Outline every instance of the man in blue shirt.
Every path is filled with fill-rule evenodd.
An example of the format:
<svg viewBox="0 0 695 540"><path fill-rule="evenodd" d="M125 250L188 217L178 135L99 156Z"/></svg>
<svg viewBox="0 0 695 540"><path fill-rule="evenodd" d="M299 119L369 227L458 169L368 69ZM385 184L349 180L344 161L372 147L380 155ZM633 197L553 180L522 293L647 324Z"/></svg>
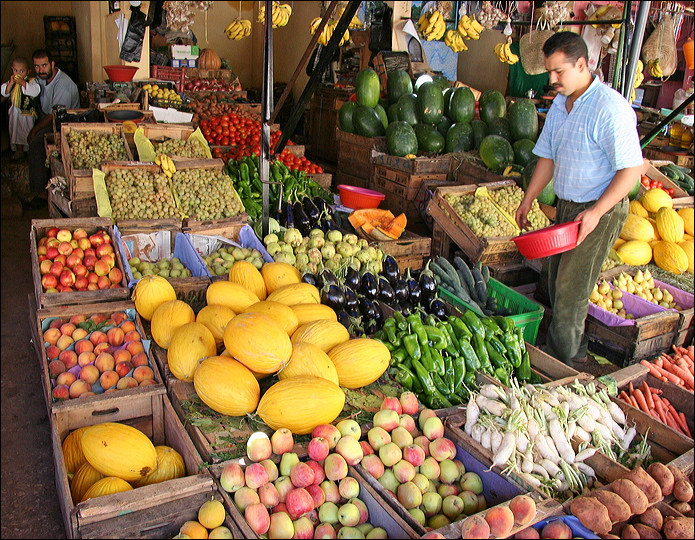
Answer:
<svg viewBox="0 0 695 540"><path fill-rule="evenodd" d="M549 110L543 129L533 151L539 158L531 181L516 215L516 221L522 229L528 226L527 216L533 201L553 177L557 197L556 224L580 220L577 247L567 252L549 258L548 287L553 314L546 340L547 352L569 365L586 361L588 341L584 329L589 297L606 256L620 233L628 213L629 203L627 195L640 176L643 161L636 124L636 116L629 104L619 93L600 82L588 69L586 44L579 35L568 31L555 34L544 43L543 50L550 83L558 93Z"/></svg>

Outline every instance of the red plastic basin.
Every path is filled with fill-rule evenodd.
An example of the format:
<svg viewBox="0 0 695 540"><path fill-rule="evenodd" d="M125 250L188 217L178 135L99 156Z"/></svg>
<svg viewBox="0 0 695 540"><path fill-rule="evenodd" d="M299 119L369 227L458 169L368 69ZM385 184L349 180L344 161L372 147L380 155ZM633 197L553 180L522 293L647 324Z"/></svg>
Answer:
<svg viewBox="0 0 695 540"><path fill-rule="evenodd" d="M132 81L133 78L138 69L138 68L134 66L112 65L107 66L103 66L103 68L107 74L108 77L111 82L127 82Z"/></svg>
<svg viewBox="0 0 695 540"><path fill-rule="evenodd" d="M385 194L367 189L354 186L341 184L337 186L340 196L341 204L351 209L378 208L380 202L385 199Z"/></svg>
<svg viewBox="0 0 695 540"><path fill-rule="evenodd" d="M580 221L574 221L561 224L554 225L519 235L513 239L522 255L529 260L550 256L568 251L576 247L579 227L581 223Z"/></svg>

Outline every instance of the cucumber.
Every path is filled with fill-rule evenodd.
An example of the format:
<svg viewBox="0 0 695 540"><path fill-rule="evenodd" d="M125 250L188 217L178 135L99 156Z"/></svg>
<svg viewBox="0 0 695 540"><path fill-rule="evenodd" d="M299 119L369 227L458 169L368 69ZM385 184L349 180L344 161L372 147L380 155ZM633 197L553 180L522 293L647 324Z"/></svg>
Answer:
<svg viewBox="0 0 695 540"><path fill-rule="evenodd" d="M485 304L487 301L488 296L487 293L487 288L481 272L477 265L471 270L473 276L475 280L475 288L476 294L482 303Z"/></svg>
<svg viewBox="0 0 695 540"><path fill-rule="evenodd" d="M679 181L683 179L685 175L685 173L679 168L674 164L670 164L669 166L668 164L669 171L670 170L677 175L676 181Z"/></svg>
<svg viewBox="0 0 695 540"><path fill-rule="evenodd" d="M487 265L482 265L482 269L481 272L486 284L489 283L490 276L490 272L489 267L485 266Z"/></svg>
<svg viewBox="0 0 695 540"><path fill-rule="evenodd" d="M470 269L468 265L458 255L454 259L454 263L458 268L468 287L471 292L475 289L475 281Z"/></svg>
<svg viewBox="0 0 695 540"><path fill-rule="evenodd" d="M440 267L450 275L455 282L460 281L455 269L447 259L441 256L438 256L436 261Z"/></svg>

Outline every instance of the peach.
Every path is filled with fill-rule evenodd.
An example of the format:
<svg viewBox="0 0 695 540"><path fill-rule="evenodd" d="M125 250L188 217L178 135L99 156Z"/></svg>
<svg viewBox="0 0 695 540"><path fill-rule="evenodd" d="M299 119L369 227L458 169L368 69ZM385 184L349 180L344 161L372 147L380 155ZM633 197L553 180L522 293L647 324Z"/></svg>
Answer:
<svg viewBox="0 0 695 540"><path fill-rule="evenodd" d="M297 462L292 468L290 472L290 477L292 484L296 487L304 488L314 483L315 477L313 469L310 466L303 462Z"/></svg>
<svg viewBox="0 0 695 540"><path fill-rule="evenodd" d="M69 390L69 386L63 384L59 384L54 387L52 391L52 396L54 401L61 401L66 400L70 398Z"/></svg>
<svg viewBox="0 0 695 540"><path fill-rule="evenodd" d="M51 379L55 379L58 375L66 371L65 365L60 359L56 359L49 362L48 367L49 375Z"/></svg>
<svg viewBox="0 0 695 540"><path fill-rule="evenodd" d="M120 390L131 388L134 388L138 386L138 382L134 378L129 376L125 376L120 378L116 386Z"/></svg>
<svg viewBox="0 0 695 540"><path fill-rule="evenodd" d="M334 481L326 479L318 485L324 491L326 502L336 504L340 502L341 498L338 487L338 484Z"/></svg>
<svg viewBox="0 0 695 540"><path fill-rule="evenodd" d="M287 513L283 511L274 512L269 516L270 521L267 533L268 538L292 538L294 535L294 525L292 520Z"/></svg>
<svg viewBox="0 0 695 540"><path fill-rule="evenodd" d="M49 327L43 334L43 338L44 342L50 345L56 345L57 341L61 336L62 334L59 328Z"/></svg>
<svg viewBox="0 0 695 540"><path fill-rule="evenodd" d="M281 455L292 451L294 444L293 434L288 428L279 428L278 430L274 431L270 438L271 452L277 455Z"/></svg>
<svg viewBox="0 0 695 540"><path fill-rule="evenodd" d="M350 436L343 436L338 442L335 448L335 451L344 458L347 464L353 466L359 463L363 457L363 452L360 444L358 440Z"/></svg>
<svg viewBox="0 0 695 540"><path fill-rule="evenodd" d="M402 459L402 450L395 443L391 442L383 446L379 449L378 454L385 467L392 467L396 463Z"/></svg>
<svg viewBox="0 0 695 540"><path fill-rule="evenodd" d="M220 484L225 491L232 494L245 485L244 472L240 465L237 463L230 463L224 467L220 475Z"/></svg>
<svg viewBox="0 0 695 540"><path fill-rule="evenodd" d="M395 428L399 426L399 413L392 409L382 409L374 414L373 421L374 426L382 427L385 431L390 432Z"/></svg>
<svg viewBox="0 0 695 540"><path fill-rule="evenodd" d="M430 454L429 449L429 445L431 441L425 436L421 435L414 438L413 443L419 446L423 449L425 453L425 457L428 457Z"/></svg>
<svg viewBox="0 0 695 540"><path fill-rule="evenodd" d="M491 533L490 527L485 518L482 515L476 514L466 518L461 525L461 534L463 540L471 539L488 538Z"/></svg>
<svg viewBox="0 0 695 540"><path fill-rule="evenodd" d="M134 321L126 318L121 323L120 321L119 327L125 332L123 333L127 333L131 331L137 331L137 329L136 325Z"/></svg>
<svg viewBox="0 0 695 540"><path fill-rule="evenodd" d="M151 367L142 365L144 366L139 366L134 369L132 376L140 383L144 380L149 379L154 379L154 372Z"/></svg>
<svg viewBox="0 0 695 540"><path fill-rule="evenodd" d="M63 362L67 370L68 370L78 364L78 356L74 350L66 349L59 354L58 359Z"/></svg>
<svg viewBox="0 0 695 540"><path fill-rule="evenodd" d="M314 483L310 485L305 488L311 495L314 501L314 509L319 508L325 501L325 494L319 485Z"/></svg>
<svg viewBox="0 0 695 540"><path fill-rule="evenodd" d="M335 529L332 524L325 522L321 522L315 527L314 532L314 539L333 539L337 538Z"/></svg>
<svg viewBox="0 0 695 540"><path fill-rule="evenodd" d="M418 426L422 432L425 421L429 418L436 416L436 412L431 409L424 408L420 412L418 418Z"/></svg>
<svg viewBox="0 0 695 540"><path fill-rule="evenodd" d="M56 386L63 385L69 387L78 377L72 372L67 371L60 374L56 377Z"/></svg>
<svg viewBox="0 0 695 540"><path fill-rule="evenodd" d="M134 367L145 366L149 366L149 360L145 352L139 352L133 356L130 361Z"/></svg>
<svg viewBox="0 0 695 540"><path fill-rule="evenodd" d="M413 437L416 436L417 430L417 426L414 418L410 415L404 413L399 416L399 426L405 428Z"/></svg>
<svg viewBox="0 0 695 540"><path fill-rule="evenodd" d="M287 493L285 503L287 507L288 513L291 518L296 519L308 512L314 509L314 500L308 491L303 488L294 488Z"/></svg>
<svg viewBox="0 0 695 540"><path fill-rule="evenodd" d="M100 343L108 343L108 339L107 335L103 332L99 330L95 330L90 334L89 338L92 343L96 346Z"/></svg>
<svg viewBox="0 0 695 540"><path fill-rule="evenodd" d="M361 464L369 474L378 480L384 473L384 465L379 457L375 454L371 454L366 456L362 459Z"/></svg>
<svg viewBox="0 0 695 540"><path fill-rule="evenodd" d="M321 424L316 426L312 432L312 437L322 437L328 441L330 449L334 448L338 441L342 436L342 434L338 428L332 424Z"/></svg>
<svg viewBox="0 0 695 540"><path fill-rule="evenodd" d="M379 426L373 426L367 433L367 437L369 444L373 449L373 450L377 451L383 446L391 442L391 435L383 428Z"/></svg>
<svg viewBox="0 0 695 540"><path fill-rule="evenodd" d="M120 327L114 326L107 331L107 339L109 344L114 347L118 347L124 343L124 331Z"/></svg>
<svg viewBox="0 0 695 540"><path fill-rule="evenodd" d="M362 440L360 441L359 441L363 451L363 455L367 455L374 454L374 450L372 446L370 445L368 441Z"/></svg>
<svg viewBox="0 0 695 540"><path fill-rule="evenodd" d="M71 399L75 399L79 397L86 392L91 392L91 384L83 379L77 379L70 385L70 389L69 391Z"/></svg>
<svg viewBox="0 0 695 540"><path fill-rule="evenodd" d="M61 351L58 347L54 345L49 345L51 346L46 347L46 355L49 360L56 359L57 359Z"/></svg>
<svg viewBox="0 0 695 540"><path fill-rule="evenodd" d="M269 530L270 524L270 516L267 509L260 501L259 503L249 504L244 510L244 518L255 533L259 535L265 534Z"/></svg>
<svg viewBox="0 0 695 540"><path fill-rule="evenodd" d="M126 361L115 364L114 369L120 377L127 377L133 369L133 364L129 361Z"/></svg>
<svg viewBox="0 0 695 540"><path fill-rule="evenodd" d="M332 453L328 455L324 461L324 470L326 474L326 478L334 481L338 481L347 476L348 470L348 465L344 457L337 453Z"/></svg>
<svg viewBox="0 0 695 540"><path fill-rule="evenodd" d="M508 536L514 526L514 515L508 506L495 506L486 511L485 519L489 525L490 530L490 534L496 537L504 537Z"/></svg>
<svg viewBox="0 0 695 540"><path fill-rule="evenodd" d="M270 438L266 433L259 431L252 433L247 442L246 452L249 459L254 462L259 462L264 460L270 458L273 452Z"/></svg>
<svg viewBox="0 0 695 540"><path fill-rule="evenodd" d="M128 351L132 356L136 355L137 353L144 352L144 347L143 343L139 339L139 333L137 340L125 340L125 345L124 349Z"/></svg>
<svg viewBox="0 0 695 540"><path fill-rule="evenodd" d="M456 447L452 440L445 437L440 437L430 441L429 452L431 456L441 462L447 459L453 459L456 455Z"/></svg>
<svg viewBox="0 0 695 540"><path fill-rule="evenodd" d="M460 491L459 490L458 486L453 484L439 483L436 488L438 493L440 494L443 499L449 496L454 495L458 495Z"/></svg>
<svg viewBox="0 0 695 540"><path fill-rule="evenodd" d="M310 539L314 538L314 524L308 516L303 516L293 521L294 533L293 539Z"/></svg>
<svg viewBox="0 0 695 540"><path fill-rule="evenodd" d="M417 508L422 502L422 494L416 484L411 481L409 481L398 486L396 495L399 502L407 509Z"/></svg>
<svg viewBox="0 0 695 540"><path fill-rule="evenodd" d="M442 421L439 417L435 416L426 419L421 428L423 434L431 441L440 437L444 437L444 426Z"/></svg>
<svg viewBox="0 0 695 540"><path fill-rule="evenodd" d="M124 321L128 319L128 317L126 313L122 311L116 311L112 313L111 312L110 318L111 322L112 320L114 324L118 326ZM123 329L124 333L127 330Z"/></svg>
<svg viewBox="0 0 695 540"><path fill-rule="evenodd" d="M122 363L128 361L132 361L133 357L132 357L130 352L126 349L118 349L110 353L113 357L116 364Z"/></svg>
<svg viewBox="0 0 695 540"><path fill-rule="evenodd" d="M259 463L252 463L246 467L244 472L245 480L245 485L253 489L257 489L269 481L269 476L267 471L264 466Z"/></svg>
<svg viewBox="0 0 695 540"><path fill-rule="evenodd" d="M540 539L540 534L535 528L531 527L526 528L516 532L514 536L515 539L521 539L536 540Z"/></svg>
<svg viewBox="0 0 695 540"><path fill-rule="evenodd" d="M102 353L97 357L95 359L94 364L101 374L106 371L111 371L115 369L115 359L111 354L107 353Z"/></svg>
<svg viewBox="0 0 695 540"><path fill-rule="evenodd" d="M77 357L77 362L80 367L90 364L94 364L96 359L96 355L90 351L86 351L82 353Z"/></svg>
<svg viewBox="0 0 695 540"><path fill-rule="evenodd" d="M313 437L309 442L307 446L307 451L309 458L313 460L320 461L326 458L330 451L330 447L328 441L322 437Z"/></svg>
<svg viewBox="0 0 695 540"><path fill-rule="evenodd" d="M71 337L77 342L77 341L82 340L88 341L88 332L85 328L77 327L73 332Z"/></svg>
<svg viewBox="0 0 695 540"><path fill-rule="evenodd" d="M392 442L394 443L402 449L407 446L413 443L413 438L409 431L405 428L399 425L390 432Z"/></svg>
<svg viewBox="0 0 695 540"><path fill-rule="evenodd" d="M279 504L279 494L276 488L273 483L269 482L258 488L258 493L260 501L266 508L270 509Z"/></svg>
<svg viewBox="0 0 695 540"><path fill-rule="evenodd" d="M78 355L84 352L94 352L94 344L90 340L86 338L81 338L83 339L78 339L75 343L74 350Z"/></svg>
<svg viewBox="0 0 695 540"><path fill-rule="evenodd" d="M532 498L526 495L518 495L509 502L509 508L512 512L514 517L514 522L519 526L524 526L530 523L536 515L536 503Z"/></svg>
<svg viewBox="0 0 695 540"><path fill-rule="evenodd" d="M426 456L424 450L419 445L411 444L406 446L402 449L403 457L406 461L410 462L414 467L419 467L424 461Z"/></svg>
<svg viewBox="0 0 695 540"><path fill-rule="evenodd" d="M395 411L399 416L403 413L401 404L398 397L385 397L381 404L380 409L390 409Z"/></svg>
<svg viewBox="0 0 695 540"><path fill-rule="evenodd" d="M541 538L556 539L569 539L573 537L573 534L571 528L561 520L556 520L549 523L544 526L540 536Z"/></svg>
<svg viewBox="0 0 695 540"><path fill-rule="evenodd" d="M64 334L60 336L56 342L56 346L62 351L67 349L74 341L71 336L69 336Z"/></svg>
<svg viewBox="0 0 695 540"><path fill-rule="evenodd" d="M131 342L135 344L139 344L142 346L140 333L136 330L130 330L128 331L124 331L124 344L125 342L127 347ZM135 346L137 345L130 345ZM138 352L140 351L135 351Z"/></svg>
<svg viewBox="0 0 695 540"><path fill-rule="evenodd" d="M158 384L156 380L152 379L145 379L141 381L138 386L143 386L154 385Z"/></svg>
<svg viewBox="0 0 695 540"><path fill-rule="evenodd" d="M324 481L325 477L325 472L322 464L315 460L309 459L305 463L313 469L314 473L314 484L319 484Z"/></svg>
<svg viewBox="0 0 695 540"><path fill-rule="evenodd" d="M285 503L287 494L292 490L295 489L293 485L289 476L279 476L274 482L275 487L278 491L280 498L280 503Z"/></svg>
<svg viewBox="0 0 695 540"><path fill-rule="evenodd" d="M95 322L95 324L99 324L107 320L107 317L102 313L95 313L88 318Z"/></svg>
<svg viewBox="0 0 695 540"><path fill-rule="evenodd" d="M111 388L116 386L120 378L116 372L112 370L108 370L102 372L99 378L99 383L104 390Z"/></svg>
<svg viewBox="0 0 695 540"><path fill-rule="evenodd" d="M98 381L101 374L99 370L94 364L89 364L82 367L79 378L80 379L90 384L90 386L94 384Z"/></svg>
<svg viewBox="0 0 695 540"><path fill-rule="evenodd" d="M351 499L358 496L360 491L360 487L359 483L355 477L347 476L339 481L338 486L340 495L345 499Z"/></svg>

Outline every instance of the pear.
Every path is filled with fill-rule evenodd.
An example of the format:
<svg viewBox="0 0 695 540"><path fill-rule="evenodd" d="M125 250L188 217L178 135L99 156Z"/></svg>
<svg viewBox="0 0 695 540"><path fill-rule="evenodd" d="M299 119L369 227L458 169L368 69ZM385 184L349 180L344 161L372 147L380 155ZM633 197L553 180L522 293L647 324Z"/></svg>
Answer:
<svg viewBox="0 0 695 540"><path fill-rule="evenodd" d="M627 314L625 310L624 309L620 309L616 314L621 317L623 318L627 318Z"/></svg>
<svg viewBox="0 0 695 540"><path fill-rule="evenodd" d="M600 298L600 294L597 289L594 289L591 293L589 300L593 303L596 303Z"/></svg>
<svg viewBox="0 0 695 540"><path fill-rule="evenodd" d="M610 285L603 279L600 285L599 286L599 293L604 294L602 295L608 294L609 291L610 293Z"/></svg>
<svg viewBox="0 0 695 540"><path fill-rule="evenodd" d="M617 289L613 289L612 294L613 298L615 299L619 299L623 297L623 291L619 289L615 288Z"/></svg>
<svg viewBox="0 0 695 540"><path fill-rule="evenodd" d="M652 275L649 269L645 269L644 274L643 272L644 279L648 281L648 280L652 279Z"/></svg>
<svg viewBox="0 0 695 540"><path fill-rule="evenodd" d="M606 297L604 300L604 301L606 308L606 309L610 310L613 306L613 299L610 297Z"/></svg>
<svg viewBox="0 0 695 540"><path fill-rule="evenodd" d="M670 304L668 302L662 301L660 302L657 303L657 304L663 307L668 308L670 307Z"/></svg>
<svg viewBox="0 0 695 540"><path fill-rule="evenodd" d="M651 292L653 299L657 301L657 302L661 302L664 298L664 294L660 288L656 288L651 291Z"/></svg>
<svg viewBox="0 0 695 540"><path fill-rule="evenodd" d="M635 315L630 313L627 313L625 317L627 319L635 319Z"/></svg>
<svg viewBox="0 0 695 540"><path fill-rule="evenodd" d="M683 309L684 308L679 305L675 303L677 302L671 302L669 305L669 307L676 309L678 311L682 311Z"/></svg>
<svg viewBox="0 0 695 540"><path fill-rule="evenodd" d="M654 288L655 286L654 278L652 277L650 277L648 281L647 279L646 282L649 287L650 288Z"/></svg>
<svg viewBox="0 0 695 540"><path fill-rule="evenodd" d="M668 290L664 290L663 293L663 300L669 303L674 301L674 299L672 295Z"/></svg>
<svg viewBox="0 0 695 540"><path fill-rule="evenodd" d="M627 292L631 294L634 294L636 289L636 286L634 282L629 282L627 286Z"/></svg>
<svg viewBox="0 0 695 540"><path fill-rule="evenodd" d="M614 299L612 303L613 307L617 310L619 310L623 309L624 304L623 304L622 300L616 299Z"/></svg>
<svg viewBox="0 0 695 540"><path fill-rule="evenodd" d="M644 279L644 275L642 271L638 269L633 279L636 283L642 283L642 282Z"/></svg>

